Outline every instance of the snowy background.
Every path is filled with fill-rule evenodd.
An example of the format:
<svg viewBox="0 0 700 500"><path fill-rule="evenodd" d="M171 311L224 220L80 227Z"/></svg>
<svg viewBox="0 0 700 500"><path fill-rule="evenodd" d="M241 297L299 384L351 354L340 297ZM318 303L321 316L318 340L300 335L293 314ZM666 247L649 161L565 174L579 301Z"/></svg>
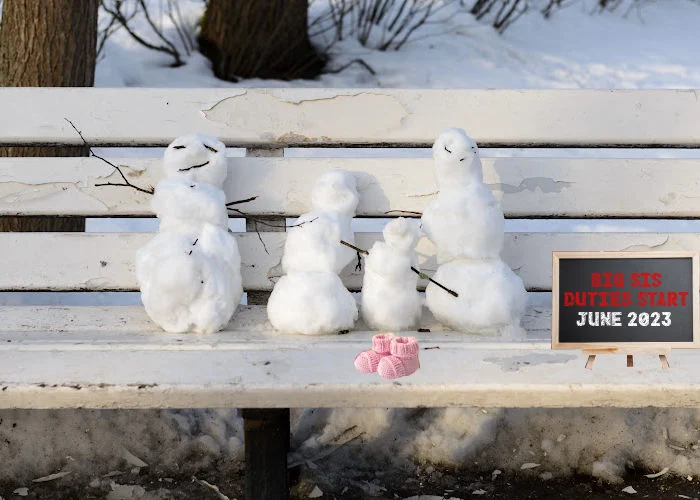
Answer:
<svg viewBox="0 0 700 500"><path fill-rule="evenodd" d="M699 4L691 0L638 1L601 14L591 0L567 0L548 20L533 8L502 35L455 4L419 29L402 50L383 52L364 47L350 36L331 48L330 70L361 57L377 74L355 63L337 74L326 74L313 81L244 80L235 84L214 78L208 60L194 51L183 66L171 69L169 56L143 49L122 30L108 38L96 68L97 87L264 87L291 86L318 87L529 88L700 88ZM630 465L653 472L668 467L670 472L700 480L700 412L696 410L638 409L476 409L310 410L293 411L293 460L308 464L322 483L339 475L350 478L390 467L430 469L434 464L485 470L518 471L528 463L522 473L545 478L577 473L617 482ZM128 475L141 468L156 474L192 473L211 467L227 468L242 458L242 422L235 410L121 411L4 411L0 412L0 477L25 483L31 488L31 479L65 470L89 480L112 470ZM508 231L656 231L698 231L698 223L679 221L510 221ZM396 155L429 156L428 150L336 150L287 150L286 155ZM154 220L90 220L88 231L153 231ZM635 155L635 151L485 150L483 155ZM61 303L107 302L138 303L136 294L61 294ZM1 303L54 303L60 299L48 294L3 294ZM184 19L194 29L204 10L202 1L178 1ZM163 150L101 150L109 156L160 156ZM151 0L152 12L167 32L172 29L162 10L163 2ZM699 150L659 151L653 153L662 157L700 156ZM326 5L318 0L311 8L310 19ZM376 490L374 483L357 481L370 493ZM358 221L357 230L367 229L366 223ZM234 229L241 230L240 221L233 223Z"/></svg>

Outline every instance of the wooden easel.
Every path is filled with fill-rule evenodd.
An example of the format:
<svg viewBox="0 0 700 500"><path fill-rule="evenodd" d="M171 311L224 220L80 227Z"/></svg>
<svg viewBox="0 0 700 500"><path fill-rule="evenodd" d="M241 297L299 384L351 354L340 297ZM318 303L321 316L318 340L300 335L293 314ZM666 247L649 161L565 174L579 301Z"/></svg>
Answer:
<svg viewBox="0 0 700 500"><path fill-rule="evenodd" d="M640 348L631 350L629 349L622 351L626 353L626 359L627 367L630 368L634 366L633 355L636 354L658 354L662 369L669 369L670 365L666 356L670 353L670 349L664 349L660 354L659 349L651 350ZM602 348L600 349L584 349L583 353L588 355L587 361L585 365L585 369L592 370L596 355L601 354L621 354L621 350L617 348L606 349Z"/></svg>

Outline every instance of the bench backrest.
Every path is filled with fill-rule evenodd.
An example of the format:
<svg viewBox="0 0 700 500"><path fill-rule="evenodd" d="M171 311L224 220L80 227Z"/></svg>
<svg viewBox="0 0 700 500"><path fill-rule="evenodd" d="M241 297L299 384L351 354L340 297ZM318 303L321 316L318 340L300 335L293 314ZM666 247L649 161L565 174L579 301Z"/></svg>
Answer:
<svg viewBox="0 0 700 500"><path fill-rule="evenodd" d="M309 192L315 178L330 167L359 172L361 195L358 217L396 216L395 210L420 211L435 193L432 162L423 152L412 156L404 151L391 158L349 158L336 147L428 148L438 133L449 125L464 128L484 148L604 148L694 148L700 146L700 101L694 91L648 91L297 89L52 89L0 88L0 145L76 145L82 142L66 119L75 123L91 146L166 146L174 137L196 131L221 138L228 146L250 148L257 157L231 158L226 190L229 201L258 195L257 200L239 207L253 216L293 217L309 209ZM700 159L607 159L604 154L596 158L484 158L485 181L492 186L508 218L700 218ZM152 236L138 233L0 233L0 290L137 290L133 269L134 251ZM148 195L129 189L94 185L119 179L116 171L96 158L4 158L0 160L0 216L31 215L106 217L150 216ZM645 233L542 233L508 233L503 256L531 290L551 290L551 250L700 249L700 235ZM249 291L270 290L278 270L285 237L259 225L260 237L253 232L237 234L243 261L244 288ZM150 169L159 159L109 157L130 167L123 170L139 186L155 185L158 180ZM329 148L323 158L279 157L279 148ZM435 268L431 244L423 239L419 247L426 269ZM361 286L361 273L349 270L343 280L353 290ZM358 245L367 248L382 234L364 233L357 236Z"/></svg>

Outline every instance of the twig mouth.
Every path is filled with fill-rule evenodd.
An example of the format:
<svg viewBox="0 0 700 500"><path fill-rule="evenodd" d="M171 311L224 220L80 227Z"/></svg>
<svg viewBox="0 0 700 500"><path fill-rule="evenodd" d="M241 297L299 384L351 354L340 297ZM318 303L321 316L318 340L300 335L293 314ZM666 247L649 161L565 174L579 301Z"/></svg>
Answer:
<svg viewBox="0 0 700 500"><path fill-rule="evenodd" d="M187 171L194 169L203 167L210 163L207 161L201 164L195 165L194 165L190 167L178 169L178 171L182 172Z"/></svg>

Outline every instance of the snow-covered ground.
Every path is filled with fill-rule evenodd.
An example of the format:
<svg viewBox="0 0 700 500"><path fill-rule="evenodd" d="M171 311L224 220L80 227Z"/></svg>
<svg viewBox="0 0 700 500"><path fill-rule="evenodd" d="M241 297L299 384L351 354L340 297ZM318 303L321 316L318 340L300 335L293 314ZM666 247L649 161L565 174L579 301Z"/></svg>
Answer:
<svg viewBox="0 0 700 500"><path fill-rule="evenodd" d="M408 87L631 88L700 88L700 59L697 55L699 37L700 5L690 0L661 0L643 3L644 8L622 8L612 13L595 13L590 0L571 1L547 21L534 9L502 35L465 12L444 11L435 21L417 31L414 39L398 52L380 52L366 48L350 38L333 46L330 67L336 69L352 59L361 58L377 72L373 75L358 65L313 81L246 80L235 84L215 79L207 60L195 51L180 68L170 68L168 56L145 50L120 30L107 41L104 54L97 67L97 86L192 87L259 86ZM700 473L700 411L692 409L590 409L570 410L516 409L326 410L310 409L293 412L293 460L323 463L317 474L345 469L370 470L431 464L517 471L525 464L541 464L522 473L532 475L581 473L616 482L629 464L655 471L665 469L697 480ZM31 488L30 479L64 470L92 477L112 470L129 471L136 466L132 454L149 464L147 470L168 473L192 471L214 465L218 459L239 460L242 456L242 425L236 411L185 410L177 411L0 411L0 479L19 479ZM661 230L698 231L694 222L668 222L511 221L507 230ZM90 221L89 230L154 230L152 221ZM202 1L184 0L179 5L192 27L203 12ZM331 154L379 155L398 152L334 149ZM30 298L3 297L3 301L49 302L55 299L38 293ZM485 154L553 154L547 151L490 151ZM426 150L409 150L399 154L425 156ZM109 154L127 156L134 151L120 150ZM155 14L163 2L151 0ZM302 151L288 150L289 155L309 154ZM658 151L660 157L679 153ZM317 12L323 2L317 1L312 12ZM82 301L85 297L75 294L71 300ZM590 154L570 150L564 154ZM611 153L625 157L629 151ZM683 155L699 156L697 150Z"/></svg>
<svg viewBox="0 0 700 500"><path fill-rule="evenodd" d="M466 8L455 11L457 7L440 11L432 22L418 29L411 40L399 51L382 52L365 48L350 36L332 47L330 69L339 68L353 59L361 58L376 71L375 77L359 65L353 65L340 73L323 75L319 80L286 82L267 80L246 80L235 84L218 80L212 74L209 61L197 52L188 58L185 66L173 69L166 66L172 61L169 56L145 50L122 31L116 33L106 43L105 56L97 65L96 86L188 87L266 86L349 87L501 88L700 88L700 60L697 56L698 24L700 20L700 5L690 0L661 0L654 2L637 2L644 7L622 7L611 13L597 13L591 0L570 0L548 21L534 8L501 36L491 27L474 19ZM180 8L193 26L203 11L202 1L182 0ZM315 0L310 18L326 5L326 0ZM313 41L322 46L325 41L319 38ZM166 32L173 32L164 21Z"/></svg>

